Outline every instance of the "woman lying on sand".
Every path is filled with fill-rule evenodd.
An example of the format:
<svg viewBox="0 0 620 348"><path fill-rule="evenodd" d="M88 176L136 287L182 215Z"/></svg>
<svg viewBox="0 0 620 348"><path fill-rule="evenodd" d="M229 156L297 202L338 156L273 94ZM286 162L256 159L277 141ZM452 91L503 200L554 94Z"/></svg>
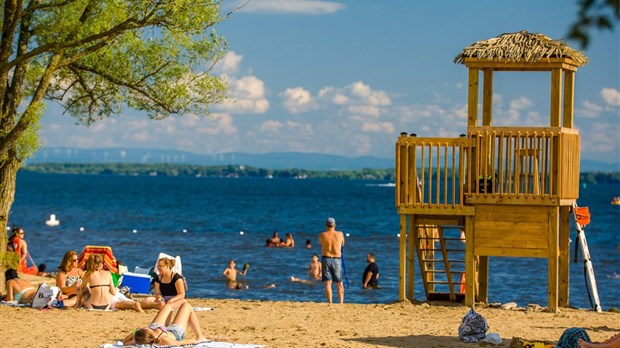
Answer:
<svg viewBox="0 0 620 348"><path fill-rule="evenodd" d="M16 301L19 303L32 303L36 292L36 287L30 281L18 278L17 271L13 269L9 269L5 271L5 274L7 294L5 298L6 301Z"/></svg>
<svg viewBox="0 0 620 348"><path fill-rule="evenodd" d="M163 306L148 328L141 328L137 329L123 340L123 345L145 344L150 345L156 344L159 345L175 345L194 344L209 340L202 333L197 317L192 307L188 302L184 302L179 308L171 324L166 322L167 318L173 313L174 308L172 304L167 304ZM196 339L185 339L185 334L188 325L195 334Z"/></svg>

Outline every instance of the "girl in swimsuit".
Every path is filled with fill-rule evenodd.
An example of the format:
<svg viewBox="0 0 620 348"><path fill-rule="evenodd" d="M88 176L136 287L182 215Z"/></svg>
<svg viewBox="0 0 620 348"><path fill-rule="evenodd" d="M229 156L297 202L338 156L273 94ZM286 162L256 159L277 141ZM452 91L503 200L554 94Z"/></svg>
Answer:
<svg viewBox="0 0 620 348"><path fill-rule="evenodd" d="M16 301L19 303L31 303L36 293L36 289L34 285L29 281L22 279L18 278L17 271L13 269L9 269L5 271L6 287L7 291L6 300L9 301Z"/></svg>
<svg viewBox="0 0 620 348"><path fill-rule="evenodd" d="M56 283L65 297L64 304L67 308L75 305L77 298L78 291L79 291L83 275L83 271L78 268L78 255L76 251L72 250L67 252L66 252L58 268L59 272L56 276Z"/></svg>
<svg viewBox="0 0 620 348"><path fill-rule="evenodd" d="M173 304L165 304L153 320L149 327L136 329L123 340L123 345L156 345L175 346L189 344L194 344L209 340L202 333L197 317L192 307L188 302L184 301L178 310L171 324L167 326L163 324L169 316L173 314L174 308ZM185 339L185 335L188 325L196 335L196 339Z"/></svg>
<svg viewBox="0 0 620 348"><path fill-rule="evenodd" d="M102 310L109 309L112 301L112 298L116 293L111 275L109 271L103 269L103 259L101 255L97 254L91 254L86 263L87 270L85 276L84 274L82 289L78 295L77 306L82 306L89 309L100 309ZM83 296L85 292L89 292L89 296L87 300L83 300Z"/></svg>

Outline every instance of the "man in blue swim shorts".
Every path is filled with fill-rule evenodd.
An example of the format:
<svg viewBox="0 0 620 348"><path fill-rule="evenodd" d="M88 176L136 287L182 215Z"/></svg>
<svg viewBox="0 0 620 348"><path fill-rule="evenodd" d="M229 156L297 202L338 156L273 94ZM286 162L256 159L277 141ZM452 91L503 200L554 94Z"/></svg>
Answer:
<svg viewBox="0 0 620 348"><path fill-rule="evenodd" d="M332 304L332 281L336 284L339 301L340 304L344 303L344 287L341 280L342 278L342 272L341 251L345 242L343 233L335 230L336 223L334 218L329 217L325 224L326 230L319 235L319 239L322 249L322 280L325 285L325 293L328 303Z"/></svg>

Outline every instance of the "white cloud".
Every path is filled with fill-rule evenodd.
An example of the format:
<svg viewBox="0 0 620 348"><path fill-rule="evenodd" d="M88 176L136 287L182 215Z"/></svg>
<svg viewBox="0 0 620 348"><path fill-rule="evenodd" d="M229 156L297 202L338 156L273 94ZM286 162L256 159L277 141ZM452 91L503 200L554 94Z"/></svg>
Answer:
<svg viewBox="0 0 620 348"><path fill-rule="evenodd" d="M581 117L591 118L595 118L600 114L603 109L603 107L599 105L588 100L586 100L582 102L581 107L575 110L575 112L576 116Z"/></svg>
<svg viewBox="0 0 620 348"><path fill-rule="evenodd" d="M510 103L510 109L519 110L527 109L533 106L533 102L529 99L525 97L521 97L518 99L512 100Z"/></svg>
<svg viewBox="0 0 620 348"><path fill-rule="evenodd" d="M284 126L282 122L275 120L268 120L264 122L259 126L259 130L262 132L268 132L275 133L280 132L278 131L284 127Z"/></svg>
<svg viewBox="0 0 620 348"><path fill-rule="evenodd" d="M385 91L377 91L373 90L367 85L360 81L358 81L346 87L346 89L350 91L352 96L357 97L360 102L370 105L379 106L386 106L392 104L390 99Z"/></svg>
<svg viewBox="0 0 620 348"><path fill-rule="evenodd" d="M282 103L285 109L289 112L295 114L317 108L317 104L310 92L301 87L297 87L293 88L289 88L280 94L282 98Z"/></svg>
<svg viewBox="0 0 620 348"><path fill-rule="evenodd" d="M214 107L214 108L232 113L265 113L269 108L269 102L266 96L266 90L263 81L254 76L249 75L238 79L227 77L229 88L229 95L230 99Z"/></svg>
<svg viewBox="0 0 620 348"><path fill-rule="evenodd" d="M601 91L601 95L606 102L608 104L614 106L620 106L620 91L614 88L603 88Z"/></svg>
<svg viewBox="0 0 620 348"><path fill-rule="evenodd" d="M232 51L230 51L216 64L216 72L222 74L234 74L238 72L243 56Z"/></svg>
<svg viewBox="0 0 620 348"><path fill-rule="evenodd" d="M193 129L197 134L221 135L222 134L229 135L237 133L237 129L234 124L233 119L231 115L226 113L221 113L217 114L212 114L212 118L203 118L202 125L196 128L187 130L191 133Z"/></svg>
<svg viewBox="0 0 620 348"><path fill-rule="evenodd" d="M308 0L250 0L245 7L241 11L248 12L284 13L295 14L321 15L334 13L345 8L344 4L332 1Z"/></svg>
<svg viewBox="0 0 620 348"><path fill-rule="evenodd" d="M351 105L347 107L347 111L352 114L357 115L361 115L365 116L376 117L380 116L381 112L381 111L378 107L367 105Z"/></svg>
<svg viewBox="0 0 620 348"><path fill-rule="evenodd" d="M372 123L368 122L364 122L362 126L362 130L366 132L380 132L387 133L391 134L394 133L394 125L392 122Z"/></svg>

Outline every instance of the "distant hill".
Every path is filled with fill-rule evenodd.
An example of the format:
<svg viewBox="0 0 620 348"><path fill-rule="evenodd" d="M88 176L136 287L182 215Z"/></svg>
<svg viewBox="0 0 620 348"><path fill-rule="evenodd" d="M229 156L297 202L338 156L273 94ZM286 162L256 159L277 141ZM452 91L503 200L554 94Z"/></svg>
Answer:
<svg viewBox="0 0 620 348"><path fill-rule="evenodd" d="M394 159L367 156L357 157L350 157L313 153L289 152L279 152L260 154L238 153L224 153L216 155L201 155L189 152L176 150L107 148L99 149L84 149L61 147L43 147L26 163L32 164L41 163L160 163L210 165L244 165L272 169L279 169L296 168L312 170L357 170L367 168L379 169L394 168Z"/></svg>
<svg viewBox="0 0 620 348"><path fill-rule="evenodd" d="M270 169L288 169L295 168L311 170L357 170L366 168L379 169L394 168L394 159L367 156L353 157L314 153L288 152L277 152L261 154L240 153L235 152L212 155L201 155L180 150L107 148L97 149L83 149L63 147L43 147L27 163L150 163L190 164L205 165L244 165ZM581 160L581 172L603 172L607 173L620 171L620 163L609 163L597 161Z"/></svg>

